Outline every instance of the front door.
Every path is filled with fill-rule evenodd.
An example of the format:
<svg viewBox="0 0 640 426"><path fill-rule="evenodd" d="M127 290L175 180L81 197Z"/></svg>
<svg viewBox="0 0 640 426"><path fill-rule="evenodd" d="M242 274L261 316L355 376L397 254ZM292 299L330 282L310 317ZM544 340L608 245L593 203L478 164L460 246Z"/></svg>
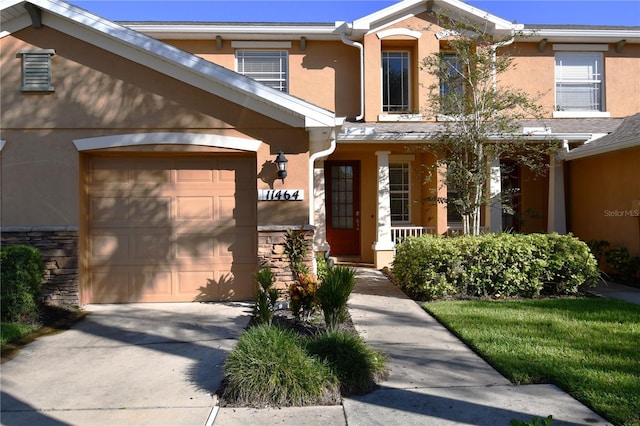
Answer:
<svg viewBox="0 0 640 426"><path fill-rule="evenodd" d="M325 166L326 197L327 239L330 246L330 254L335 255L360 255L360 163L356 161L326 161Z"/></svg>

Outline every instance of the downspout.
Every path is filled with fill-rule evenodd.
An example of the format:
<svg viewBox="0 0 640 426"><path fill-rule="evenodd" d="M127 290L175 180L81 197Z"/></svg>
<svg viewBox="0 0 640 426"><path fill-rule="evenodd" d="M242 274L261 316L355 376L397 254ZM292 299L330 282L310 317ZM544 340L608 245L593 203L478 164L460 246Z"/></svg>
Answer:
<svg viewBox="0 0 640 426"><path fill-rule="evenodd" d="M316 160L320 158L328 156L334 152L336 148L336 141L337 137L335 129L330 140L330 145L327 149L311 154L309 158L309 174L308 178L309 186L309 224L315 227L315 218L314 203L315 199L314 192L314 165Z"/></svg>
<svg viewBox="0 0 640 426"><path fill-rule="evenodd" d="M354 120L358 121L362 120L364 116L364 55L363 46L361 43L350 40L345 37L345 32L344 28L347 24L344 24L340 33L341 41L345 44L349 46L357 48L359 50L360 62L360 114Z"/></svg>

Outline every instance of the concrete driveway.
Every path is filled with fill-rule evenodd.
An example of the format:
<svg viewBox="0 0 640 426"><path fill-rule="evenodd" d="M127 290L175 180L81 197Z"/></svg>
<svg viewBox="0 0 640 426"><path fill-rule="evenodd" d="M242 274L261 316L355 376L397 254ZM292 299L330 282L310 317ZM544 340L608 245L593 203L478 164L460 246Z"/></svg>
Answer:
<svg viewBox="0 0 640 426"><path fill-rule="evenodd" d="M165 425L205 425L214 403L212 397L222 381L222 363L250 319L251 309L248 304L226 303L222 304L170 303L164 304L91 305L84 308L92 313L69 330L55 335L40 338L23 348L17 356L1 366L1 424L6 425L60 425L67 424L100 425L140 424Z"/></svg>

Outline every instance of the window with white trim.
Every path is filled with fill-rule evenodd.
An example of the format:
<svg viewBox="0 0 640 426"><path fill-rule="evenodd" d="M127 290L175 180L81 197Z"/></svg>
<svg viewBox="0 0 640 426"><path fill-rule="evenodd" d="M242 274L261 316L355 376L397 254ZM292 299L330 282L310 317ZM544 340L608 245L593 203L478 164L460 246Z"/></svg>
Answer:
<svg viewBox="0 0 640 426"><path fill-rule="evenodd" d="M410 222L410 182L409 163L389 163L389 182L390 196L391 220L393 223Z"/></svg>
<svg viewBox="0 0 640 426"><path fill-rule="evenodd" d="M444 54L442 66L446 68L443 73L443 77L440 82L440 114L465 114L464 83L464 79L461 60L456 54Z"/></svg>
<svg viewBox="0 0 640 426"><path fill-rule="evenodd" d="M55 52L53 49L39 49L37 50L20 50L18 54L22 59L22 85L20 88L21 91L54 91L51 74L52 74L51 59Z"/></svg>
<svg viewBox="0 0 640 426"><path fill-rule="evenodd" d="M382 92L383 102L382 108L384 112L408 112L410 108L410 79L409 72L410 68L409 55L409 51L384 51L382 54L382 84L383 88Z"/></svg>
<svg viewBox="0 0 640 426"><path fill-rule="evenodd" d="M604 112L604 97L603 54L599 52L557 52L555 55L556 111L579 112Z"/></svg>
<svg viewBox="0 0 640 426"><path fill-rule="evenodd" d="M288 55L287 51L281 50L236 50L236 71L274 89L284 92L288 92Z"/></svg>

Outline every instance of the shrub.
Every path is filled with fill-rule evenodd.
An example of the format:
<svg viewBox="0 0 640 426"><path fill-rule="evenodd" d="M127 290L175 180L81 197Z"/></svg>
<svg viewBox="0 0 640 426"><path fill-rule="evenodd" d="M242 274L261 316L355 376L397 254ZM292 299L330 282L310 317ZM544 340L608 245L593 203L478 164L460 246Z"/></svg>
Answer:
<svg viewBox="0 0 640 426"><path fill-rule="evenodd" d="M575 293L581 285L594 284L598 276L597 265L586 244L569 235L548 234L536 234L526 235L501 233L449 238L428 235L420 237L409 238L397 247L393 267L393 272L401 288L414 298L429 300L452 295L505 297L517 295L530 298L539 294L547 282L553 283L551 289L555 294Z"/></svg>
<svg viewBox="0 0 640 426"><path fill-rule="evenodd" d="M382 353L367 346L359 336L350 332L334 330L320 334L309 339L307 343L308 352L327 362L329 366L339 380L342 394L346 396L355 395L361 395L373 391L376 387L376 381L385 379L387 374L385 364L386 358Z"/></svg>
<svg viewBox="0 0 640 426"><path fill-rule="evenodd" d="M279 293L277 289L271 287L275 281L273 273L269 267L262 267L255 275L257 287L256 292L256 303L254 308L254 312L256 319L259 323L264 323L271 324L275 310L275 308Z"/></svg>
<svg viewBox="0 0 640 426"><path fill-rule="evenodd" d="M302 231L298 231L288 230L286 233L284 247L284 251L288 258L291 266L291 269L297 277L298 274L305 274L309 272L309 268L304 263L305 257L310 247L310 241L305 238L305 233Z"/></svg>
<svg viewBox="0 0 640 426"><path fill-rule="evenodd" d="M318 305L322 309L326 325L328 329L333 329L337 328L339 324L345 321L346 317L346 307L348 299L355 285L355 270L351 268L342 266L335 266L327 271L323 281L316 293Z"/></svg>
<svg viewBox="0 0 640 426"><path fill-rule="evenodd" d="M604 254L607 262L615 272L616 278L620 279L621 282L632 283L639 277L640 271L640 257L632 256L625 247L616 247L609 250Z"/></svg>
<svg viewBox="0 0 640 426"><path fill-rule="evenodd" d="M318 286L316 277L312 274L299 274L297 277L295 282L289 285L290 309L297 318L303 317L304 321L308 319L315 309L316 303L316 294Z"/></svg>
<svg viewBox="0 0 640 426"><path fill-rule="evenodd" d="M339 400L339 388L337 380L326 363L308 354L300 337L295 332L273 326L261 325L250 328L242 334L235 348L228 357L224 365L226 385L221 396L238 404L260 407L267 405L281 406L335 403Z"/></svg>
<svg viewBox="0 0 640 426"><path fill-rule="evenodd" d="M554 233L543 235L545 239L539 238L532 239L541 253L545 253L547 265L543 277L545 281L554 285L555 289L550 289L557 294L576 294L581 286L594 286L599 277L598 266L597 262L586 243L570 235L561 235Z"/></svg>
<svg viewBox="0 0 640 426"><path fill-rule="evenodd" d="M321 281L323 280L329 268L329 265L323 253L318 253L316 254L317 276L318 280Z"/></svg>
<svg viewBox="0 0 640 426"><path fill-rule="evenodd" d="M4 246L0 251L0 279L1 321L6 322L35 323L39 318L39 311L41 287L44 275L44 269L43 262L37 249L25 246Z"/></svg>

